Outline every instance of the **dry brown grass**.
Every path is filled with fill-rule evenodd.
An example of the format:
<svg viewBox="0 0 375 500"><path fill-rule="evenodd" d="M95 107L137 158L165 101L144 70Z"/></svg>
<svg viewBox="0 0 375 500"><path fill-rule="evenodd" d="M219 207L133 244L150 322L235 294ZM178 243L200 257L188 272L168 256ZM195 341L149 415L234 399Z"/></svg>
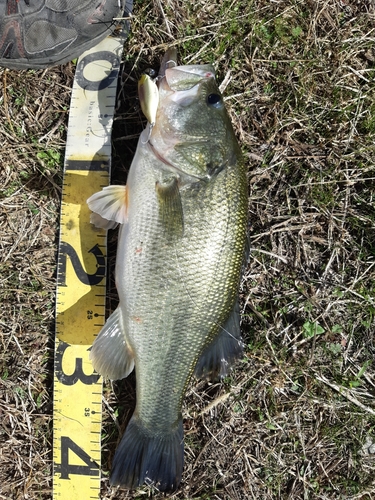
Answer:
<svg viewBox="0 0 375 500"><path fill-rule="evenodd" d="M136 95L136 80L145 67L156 66L167 44L177 43L183 63L216 62L220 80L227 80L226 101L249 168L251 259L241 287L246 355L223 384L192 383L184 405L186 439L185 466L182 486L172 499L375 499L375 379L374 375L375 255L375 65L374 36L375 6L372 0L279 0L199 1L167 0L162 3L140 0L134 8L133 32L125 47L124 65L113 137L114 168L113 181L125 178L143 122ZM0 136L0 340L2 348L0 355L0 499L51 499L51 463L52 359L56 257L62 161L74 64L69 64L43 72L0 72L2 90ZM119 434L123 431L134 401L133 377L105 388L103 439L103 500L159 497L146 487L134 492L110 490L107 474ZM112 310L117 303L113 280L109 281L108 308ZM111 232L109 263L113 271L116 234Z"/></svg>

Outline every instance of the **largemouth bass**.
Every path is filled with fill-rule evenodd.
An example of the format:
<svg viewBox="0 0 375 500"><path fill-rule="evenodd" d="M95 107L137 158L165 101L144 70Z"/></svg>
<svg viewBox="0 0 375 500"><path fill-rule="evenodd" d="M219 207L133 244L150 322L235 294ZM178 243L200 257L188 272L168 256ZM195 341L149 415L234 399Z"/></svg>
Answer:
<svg viewBox="0 0 375 500"><path fill-rule="evenodd" d="M115 454L111 476L111 484L133 488L144 483L151 484L161 491L171 491L179 486L183 468L183 430L181 408L187 385L193 374L216 378L225 375L229 366L242 352L239 322L238 291L245 250L247 219L247 186L245 169L237 142L216 81L213 67L209 65L177 66L175 50L169 50L163 60L158 79L158 96L143 95L144 107L154 118L153 126L148 125L141 135L125 186L108 186L88 199L88 205L94 213L93 222L106 228L120 223L116 268L116 285L119 297L119 305L109 318L93 344L91 357L95 371L111 379L123 379L136 367L136 408Z"/></svg>

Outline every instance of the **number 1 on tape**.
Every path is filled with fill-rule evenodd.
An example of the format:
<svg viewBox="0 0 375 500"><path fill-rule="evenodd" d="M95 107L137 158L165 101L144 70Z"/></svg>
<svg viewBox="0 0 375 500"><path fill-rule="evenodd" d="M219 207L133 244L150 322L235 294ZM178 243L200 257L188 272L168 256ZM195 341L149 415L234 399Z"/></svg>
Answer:
<svg viewBox="0 0 375 500"><path fill-rule="evenodd" d="M63 500L100 499L100 482L102 382L99 375L94 372L89 357L89 349L105 321L106 267L106 232L90 225L90 212L86 203L87 198L109 183L111 156L111 132L116 94L117 81L123 44L123 39L109 37L82 55L78 61L71 100L64 170L57 279L55 357L54 374L53 458L54 468L53 498Z"/></svg>

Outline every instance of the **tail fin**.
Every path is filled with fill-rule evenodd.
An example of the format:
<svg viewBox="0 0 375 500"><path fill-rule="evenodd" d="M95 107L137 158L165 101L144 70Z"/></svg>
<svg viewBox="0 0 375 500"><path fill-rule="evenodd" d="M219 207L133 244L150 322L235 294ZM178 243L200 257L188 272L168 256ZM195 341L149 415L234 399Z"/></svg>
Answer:
<svg viewBox="0 0 375 500"><path fill-rule="evenodd" d="M160 491L175 491L180 484L183 468L183 455L184 451L182 417L178 422L176 427L168 434L154 434L143 426L139 419L134 414L116 451L112 466L110 482L112 486L121 486L132 489L145 483L156 488Z"/></svg>

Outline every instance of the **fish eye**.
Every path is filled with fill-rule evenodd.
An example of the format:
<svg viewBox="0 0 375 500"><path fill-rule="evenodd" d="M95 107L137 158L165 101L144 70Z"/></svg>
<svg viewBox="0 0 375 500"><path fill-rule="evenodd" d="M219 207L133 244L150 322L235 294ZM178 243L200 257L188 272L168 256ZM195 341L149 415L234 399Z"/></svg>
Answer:
<svg viewBox="0 0 375 500"><path fill-rule="evenodd" d="M216 107L220 107L221 103L222 103L222 99L221 95L214 93L207 95L207 104L210 106Z"/></svg>

